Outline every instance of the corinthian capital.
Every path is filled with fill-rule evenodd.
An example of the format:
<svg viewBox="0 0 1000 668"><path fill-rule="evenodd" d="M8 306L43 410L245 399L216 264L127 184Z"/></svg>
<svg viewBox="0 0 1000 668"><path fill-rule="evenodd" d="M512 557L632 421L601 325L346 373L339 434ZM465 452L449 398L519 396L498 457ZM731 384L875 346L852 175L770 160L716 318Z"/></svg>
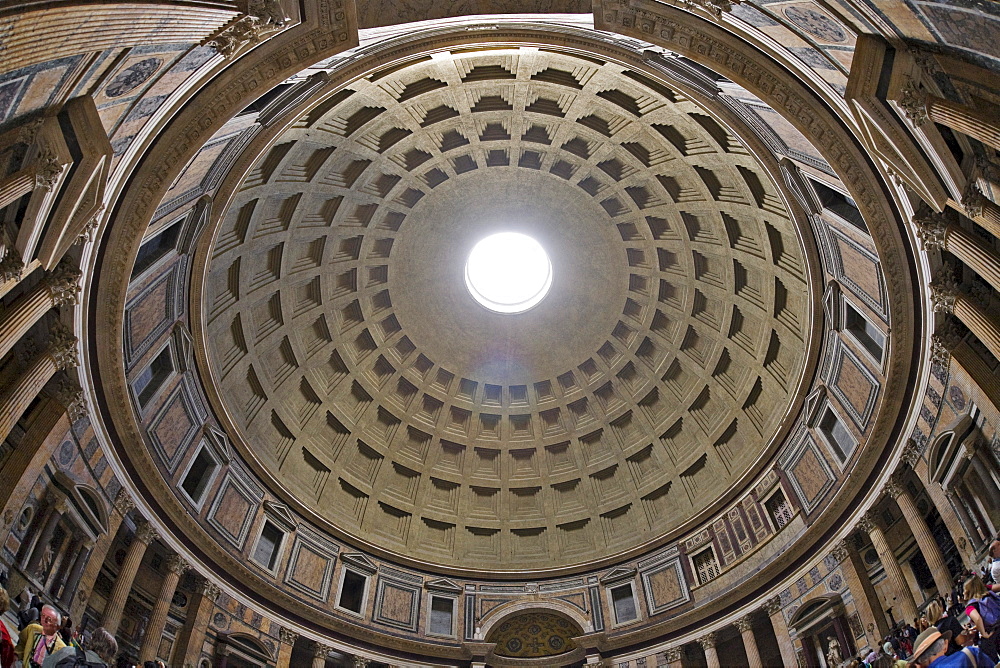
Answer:
<svg viewBox="0 0 1000 668"><path fill-rule="evenodd" d="M80 290L80 282L81 272L65 258L47 275L45 283L48 290L54 306L73 305L77 304Z"/></svg>
<svg viewBox="0 0 1000 668"><path fill-rule="evenodd" d="M741 634L747 632L752 631L753 621L752 616L748 614L746 616L736 619L735 625Z"/></svg>
<svg viewBox="0 0 1000 668"><path fill-rule="evenodd" d="M780 596L774 596L764 602L762 608L767 616L770 617L780 612L782 608Z"/></svg>
<svg viewBox="0 0 1000 668"><path fill-rule="evenodd" d="M669 663L676 663L682 661L683 651L682 647L672 647L665 650L664 655L665 660Z"/></svg>
<svg viewBox="0 0 1000 668"><path fill-rule="evenodd" d="M58 324L51 329L48 354L60 370L77 367L79 363L77 352L78 338L63 324Z"/></svg>
<svg viewBox="0 0 1000 668"><path fill-rule="evenodd" d="M135 508L135 504L127 490L125 488L121 488L118 492L115 499L114 504L115 509L123 516Z"/></svg>
<svg viewBox="0 0 1000 668"><path fill-rule="evenodd" d="M913 468L919 459L921 453L919 447L913 438L909 438L904 448L901 456L901 460L904 465Z"/></svg>
<svg viewBox="0 0 1000 668"><path fill-rule="evenodd" d="M294 645L299 636L297 632L291 630L284 627L279 627L279 641L284 644L290 645Z"/></svg>
<svg viewBox="0 0 1000 668"><path fill-rule="evenodd" d="M695 8L704 10L717 17L721 17L722 13L731 11L734 4L739 4L742 0L683 0L685 6L689 8Z"/></svg>
<svg viewBox="0 0 1000 668"><path fill-rule="evenodd" d="M846 561L849 557L850 551L850 546L847 540L842 540L835 545L831 551L830 555L839 563Z"/></svg>
<svg viewBox="0 0 1000 668"><path fill-rule="evenodd" d="M891 477L886 482L883 488L883 491L889 498L896 499L904 493L905 489L895 477Z"/></svg>
<svg viewBox="0 0 1000 668"><path fill-rule="evenodd" d="M11 245L7 245L5 252L2 259L0 259L0 279L4 282L12 280L20 280L24 270L24 264L18 253Z"/></svg>
<svg viewBox="0 0 1000 668"><path fill-rule="evenodd" d="M705 650L715 647L717 639L717 634L714 632L710 632L698 638L697 641L701 646Z"/></svg>
<svg viewBox="0 0 1000 668"><path fill-rule="evenodd" d="M135 539L147 546L158 538L158 534L151 524L145 521L138 524Z"/></svg>
<svg viewBox="0 0 1000 668"><path fill-rule="evenodd" d="M37 161L35 178L36 182L36 186L46 191L50 191L55 185L64 168L55 152L50 147L44 147L39 152Z"/></svg>
<svg viewBox="0 0 1000 668"><path fill-rule="evenodd" d="M948 268L942 268L937 274L934 281L929 285L930 291L930 299L932 307L935 312L952 314L959 294L958 284L952 271Z"/></svg>
<svg viewBox="0 0 1000 668"><path fill-rule="evenodd" d="M856 525L856 530L866 533L869 533L876 529L877 525L875 522L873 517L870 512L866 512L858 521Z"/></svg>
<svg viewBox="0 0 1000 668"><path fill-rule="evenodd" d="M928 121L927 104L928 95L925 89L917 82L911 78L908 78L900 91L899 97L896 102L903 111L907 118L917 127L921 126Z"/></svg>
<svg viewBox="0 0 1000 668"><path fill-rule="evenodd" d="M166 563L167 569L172 573L179 575L183 575L190 567L190 565L184 558L177 554L173 554L168 557Z"/></svg>
<svg viewBox="0 0 1000 668"><path fill-rule="evenodd" d="M912 219L917 236L924 250L928 251L944 248L946 232L948 223L941 214L934 212L924 204L914 215Z"/></svg>
<svg viewBox="0 0 1000 668"><path fill-rule="evenodd" d="M52 393L53 398L66 409L67 414L72 422L76 422L87 415L87 406L83 391L79 384L76 381L69 378L62 378L55 386Z"/></svg>
<svg viewBox="0 0 1000 668"><path fill-rule="evenodd" d="M965 211L967 216L974 219L983 215L984 206L986 201L978 185L974 180L970 180L967 185L965 190L962 195L961 204Z"/></svg>

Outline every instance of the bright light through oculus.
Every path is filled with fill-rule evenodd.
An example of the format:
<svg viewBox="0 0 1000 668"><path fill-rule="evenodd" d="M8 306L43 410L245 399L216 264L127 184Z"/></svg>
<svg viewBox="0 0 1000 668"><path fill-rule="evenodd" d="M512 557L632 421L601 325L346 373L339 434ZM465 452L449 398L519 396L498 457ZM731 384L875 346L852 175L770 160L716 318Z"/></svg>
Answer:
<svg viewBox="0 0 1000 668"><path fill-rule="evenodd" d="M510 314L523 312L538 304L546 295L552 283L552 266L547 254L539 243L530 237L520 233L504 232L494 234L479 241L472 250L466 264L465 274L466 284L473 297L484 307L495 312Z"/></svg>

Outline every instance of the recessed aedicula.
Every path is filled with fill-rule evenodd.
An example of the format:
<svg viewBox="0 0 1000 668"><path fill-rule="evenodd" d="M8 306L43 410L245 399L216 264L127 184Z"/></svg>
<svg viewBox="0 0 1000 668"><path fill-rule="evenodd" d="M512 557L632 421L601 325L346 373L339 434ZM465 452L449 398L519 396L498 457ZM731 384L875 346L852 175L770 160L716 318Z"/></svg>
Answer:
<svg viewBox="0 0 1000 668"><path fill-rule="evenodd" d="M465 274L466 284L471 294L485 308L496 312L508 314L521 313L538 304L547 294L552 282L552 266L546 252L536 240L524 234L512 232L503 232L491 235L478 242L473 248L466 263Z"/></svg>

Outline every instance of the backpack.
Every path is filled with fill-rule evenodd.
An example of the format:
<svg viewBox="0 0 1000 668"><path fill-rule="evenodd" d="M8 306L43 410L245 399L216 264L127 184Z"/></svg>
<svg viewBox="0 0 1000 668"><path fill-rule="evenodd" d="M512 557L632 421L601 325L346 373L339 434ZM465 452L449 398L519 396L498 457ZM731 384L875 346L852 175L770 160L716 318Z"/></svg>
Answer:
<svg viewBox="0 0 1000 668"><path fill-rule="evenodd" d="M106 664L102 661L88 661L86 654L80 647L75 647L75 655L66 657L62 659L56 664L56 668L106 668Z"/></svg>
<svg viewBox="0 0 1000 668"><path fill-rule="evenodd" d="M984 626L987 632L992 634L995 629L1000 625L1000 597L991 592L979 600L979 613L983 620Z"/></svg>

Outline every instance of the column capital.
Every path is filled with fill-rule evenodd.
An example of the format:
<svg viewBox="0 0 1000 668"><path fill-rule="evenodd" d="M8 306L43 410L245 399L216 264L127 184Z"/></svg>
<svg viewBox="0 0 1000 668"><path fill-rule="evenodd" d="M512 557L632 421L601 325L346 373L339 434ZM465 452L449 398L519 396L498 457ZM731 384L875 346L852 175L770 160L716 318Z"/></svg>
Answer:
<svg viewBox="0 0 1000 668"><path fill-rule="evenodd" d="M967 216L974 219L983 215L984 206L986 201L984 196L975 180L969 180L962 194L961 200L961 204Z"/></svg>
<svg viewBox="0 0 1000 668"><path fill-rule="evenodd" d="M135 508L135 504L127 490L125 488L121 488L116 495L114 503L114 508L123 516Z"/></svg>
<svg viewBox="0 0 1000 668"><path fill-rule="evenodd" d="M752 631L753 621L752 614L748 614L738 619L734 622L736 627L740 632L741 634Z"/></svg>
<svg viewBox="0 0 1000 668"><path fill-rule="evenodd" d="M64 496L59 498L54 502L53 507L56 512L61 514L67 512L69 508L69 500Z"/></svg>
<svg viewBox="0 0 1000 668"><path fill-rule="evenodd" d="M230 61L244 46L259 43L264 27L256 16L244 15L223 29L217 34L206 41L205 45L213 48L226 59Z"/></svg>
<svg viewBox="0 0 1000 668"><path fill-rule="evenodd" d="M360 656L353 656L353 668L367 668L370 662L370 659Z"/></svg>
<svg viewBox="0 0 1000 668"><path fill-rule="evenodd" d="M0 280L5 281L20 280L23 274L24 268L24 264L20 256L13 246L8 244L3 257L0 261Z"/></svg>
<svg viewBox="0 0 1000 668"><path fill-rule="evenodd" d="M59 323L54 326L50 332L50 341L47 353L53 360L56 366L61 370L77 367L79 363L78 356L78 339L68 327Z"/></svg>
<svg viewBox="0 0 1000 668"><path fill-rule="evenodd" d="M35 143L37 137L45 122L45 117L39 117L25 123L18 130L17 142L30 145Z"/></svg>
<svg viewBox="0 0 1000 668"><path fill-rule="evenodd" d="M851 546L848 540L844 539L835 544L830 554L839 564L845 561L849 558Z"/></svg>
<svg viewBox="0 0 1000 668"><path fill-rule="evenodd" d="M858 519L856 526L856 530L866 533L870 533L877 528L877 525L871 512L872 511L868 511Z"/></svg>
<svg viewBox="0 0 1000 668"><path fill-rule="evenodd" d="M683 653L683 647L672 647L664 650L664 656L665 660L669 663L674 663L682 661Z"/></svg>
<svg viewBox="0 0 1000 668"><path fill-rule="evenodd" d="M962 340L963 335L954 320L948 317L936 330L931 340L931 362L938 364L946 368L950 365L952 353Z"/></svg>
<svg viewBox="0 0 1000 668"><path fill-rule="evenodd" d="M150 523L146 521L143 521L138 524L135 536L136 540L147 546L157 539L159 537L156 531Z"/></svg>
<svg viewBox="0 0 1000 668"><path fill-rule="evenodd" d="M907 77L900 91L896 102L905 115L915 126L920 127L929 120L927 108L928 94L921 84L912 78Z"/></svg>
<svg viewBox="0 0 1000 668"><path fill-rule="evenodd" d="M715 647L717 639L717 633L713 631L706 634L696 639L701 646L705 650Z"/></svg>
<svg viewBox="0 0 1000 668"><path fill-rule="evenodd" d="M778 613L782 610L782 606L780 596L775 596L763 602L762 608L767 616L770 617Z"/></svg>
<svg viewBox="0 0 1000 668"><path fill-rule="evenodd" d="M63 258L52 271L47 274L44 282L54 306L74 305L78 303L81 272L67 260Z"/></svg>
<svg viewBox="0 0 1000 668"><path fill-rule="evenodd" d="M921 455L919 447L913 438L909 438L903 450L901 457L901 463L909 468L913 468L919 460Z"/></svg>
<svg viewBox="0 0 1000 668"><path fill-rule="evenodd" d="M296 632L284 627L279 627L279 641L284 644L290 645L294 645L294 644L300 635Z"/></svg>
<svg viewBox="0 0 1000 668"><path fill-rule="evenodd" d="M59 177L63 173L64 166L60 163L57 155L50 147L44 146L39 150L37 158L35 179L36 186L46 191L51 191L57 182Z"/></svg>
<svg viewBox="0 0 1000 668"><path fill-rule="evenodd" d="M200 591L203 597L215 602L222 593L221 588L213 582L207 579L203 579L200 586Z"/></svg>
<svg viewBox="0 0 1000 668"><path fill-rule="evenodd" d="M181 555L173 554L167 558L166 563L167 568L171 573L175 573L179 576L185 574L183 573L190 569L190 565Z"/></svg>
<svg viewBox="0 0 1000 668"><path fill-rule="evenodd" d="M247 12L250 16L256 17L262 26L271 25L278 27L283 27L289 19L278 0L250 0Z"/></svg>
<svg viewBox="0 0 1000 668"><path fill-rule="evenodd" d="M922 205L913 216L912 221L915 227L916 234L924 250L929 251L943 248L945 244L945 239L948 223L944 216L932 210L927 205Z"/></svg>
<svg viewBox="0 0 1000 668"><path fill-rule="evenodd" d="M314 658L324 658L328 656L330 652L334 649L332 646L316 641L313 644L312 649Z"/></svg>
<svg viewBox="0 0 1000 668"><path fill-rule="evenodd" d="M943 266L937 273L933 282L929 285L930 293L930 299L933 310L940 313L952 314L959 294L959 287L956 279L951 269Z"/></svg>
<svg viewBox="0 0 1000 668"><path fill-rule="evenodd" d="M738 4L743 0L682 0L685 7L690 9L697 8L704 10L718 18L721 17L722 13L727 13L731 11L733 5Z"/></svg>
<svg viewBox="0 0 1000 668"><path fill-rule="evenodd" d="M887 496L893 499L898 499L901 495L905 493L905 488L899 481L895 475L889 478L883 487L883 493Z"/></svg>
<svg viewBox="0 0 1000 668"><path fill-rule="evenodd" d="M51 397L65 408L71 422L75 422L87 416L87 406L84 394L82 389L76 381L70 378L61 378L54 386Z"/></svg>

